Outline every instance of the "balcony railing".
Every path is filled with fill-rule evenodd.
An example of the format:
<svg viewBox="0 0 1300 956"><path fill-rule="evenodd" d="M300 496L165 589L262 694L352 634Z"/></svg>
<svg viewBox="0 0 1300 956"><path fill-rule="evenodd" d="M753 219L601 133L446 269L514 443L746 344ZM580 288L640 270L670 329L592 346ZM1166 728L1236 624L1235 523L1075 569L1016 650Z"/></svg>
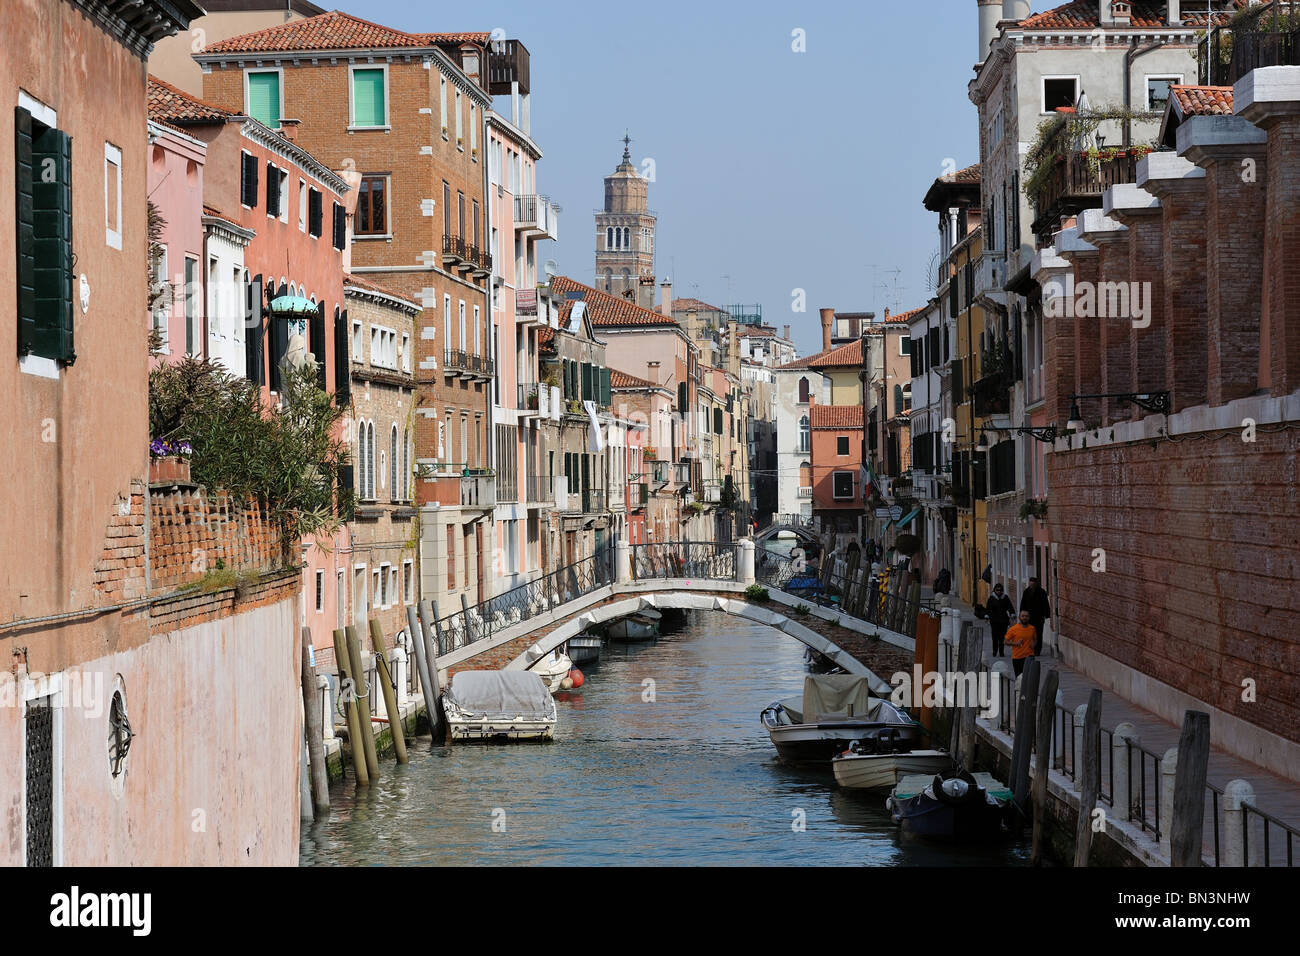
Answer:
<svg viewBox="0 0 1300 956"><path fill-rule="evenodd" d="M517 384L517 407L521 412L537 414L543 417L548 417L541 409L543 391L550 392L539 388L539 383L533 382Z"/></svg>
<svg viewBox="0 0 1300 956"><path fill-rule="evenodd" d="M1283 1L1260 5L1242 14L1231 24L1214 28L1198 42L1198 80L1203 85L1231 86L1255 69L1272 66L1300 65L1300 3Z"/></svg>
<svg viewBox="0 0 1300 956"><path fill-rule="evenodd" d="M703 502L710 504L716 504L721 501L722 493L722 482L718 481L707 480L703 482Z"/></svg>
<svg viewBox="0 0 1300 956"><path fill-rule="evenodd" d="M525 94L530 92L530 55L526 47L518 40L509 39L492 42L489 49L488 62L488 71L489 93L494 96L510 96L514 89L514 84L518 83L518 91Z"/></svg>
<svg viewBox="0 0 1300 956"><path fill-rule="evenodd" d="M805 498L812 498L813 490L811 486L800 486L798 489L798 498L802 499Z"/></svg>
<svg viewBox="0 0 1300 956"><path fill-rule="evenodd" d="M532 504L553 504L555 499L554 490L554 476L545 476L529 475L526 482L527 494L527 503Z"/></svg>
<svg viewBox="0 0 1300 956"><path fill-rule="evenodd" d="M1006 374L1000 372L980 378L972 387L974 410L975 417L987 417L995 415L1005 415L1010 413L1010 379Z"/></svg>
<svg viewBox="0 0 1300 956"><path fill-rule="evenodd" d="M649 496L648 492L649 488L646 482L631 483L627 486L626 499L626 507L628 511L633 511L642 509L646 506Z"/></svg>
<svg viewBox="0 0 1300 956"><path fill-rule="evenodd" d="M459 373L468 378L479 378L492 379L495 374L495 365L493 360L487 357L454 349L446 349L444 355L444 373L448 374Z"/></svg>
<svg viewBox="0 0 1300 956"><path fill-rule="evenodd" d="M497 500L497 486L495 477L487 474L463 475L460 480L460 502L463 507L490 509L496 506Z"/></svg>
<svg viewBox="0 0 1300 956"><path fill-rule="evenodd" d="M468 248L464 238L444 233L443 242L443 265L455 265L463 262L468 254Z"/></svg>
<svg viewBox="0 0 1300 956"><path fill-rule="evenodd" d="M560 510L572 514L603 514L607 509L607 496L603 489L589 489L568 491L566 502Z"/></svg>
<svg viewBox="0 0 1300 956"><path fill-rule="evenodd" d="M558 239L558 221L559 207L550 201L548 197L541 195L521 195L514 197L514 216L515 228L527 234L553 239Z"/></svg>
<svg viewBox="0 0 1300 956"><path fill-rule="evenodd" d="M480 278L491 273L492 269L492 257L490 253L476 245L471 244L468 248L467 262L469 263L473 275Z"/></svg>
<svg viewBox="0 0 1300 956"><path fill-rule="evenodd" d="M497 502L514 504L519 502L518 480L516 475L497 474L496 479L495 493Z"/></svg>
<svg viewBox="0 0 1300 956"><path fill-rule="evenodd" d="M1138 151L1129 150L1113 156L1100 155L1094 157L1083 151L1071 150L1057 156L1035 198L1036 217L1033 228L1036 234L1053 228L1061 217L1075 214L1083 209L1100 207L1103 194L1113 185L1136 182Z"/></svg>

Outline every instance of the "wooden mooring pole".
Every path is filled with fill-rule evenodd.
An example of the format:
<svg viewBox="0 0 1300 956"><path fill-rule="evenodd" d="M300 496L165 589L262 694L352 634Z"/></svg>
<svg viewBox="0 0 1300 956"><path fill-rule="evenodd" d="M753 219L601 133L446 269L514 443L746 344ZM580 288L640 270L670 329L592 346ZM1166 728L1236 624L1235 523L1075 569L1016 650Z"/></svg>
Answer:
<svg viewBox="0 0 1300 956"><path fill-rule="evenodd" d="M436 736L437 722L436 705L436 676L431 676L429 665L429 649L426 639L425 627L415 606L406 606L408 629L416 659L422 694L426 707L426 713L432 734ZM434 665L436 675L436 658Z"/></svg>
<svg viewBox="0 0 1300 956"><path fill-rule="evenodd" d="M396 760L398 764L404 765L409 763L406 749L401 715L391 674L389 668L387 643L380 621L371 617L369 624L372 642L377 658L377 671L382 693Z"/></svg>
<svg viewBox="0 0 1300 956"><path fill-rule="evenodd" d="M357 626L349 625L345 628L348 657L353 678L358 709L358 717L361 741L367 769L372 779L377 779L379 772L370 708L371 688L367 687Z"/></svg>
<svg viewBox="0 0 1300 956"><path fill-rule="evenodd" d="M337 629L333 632L335 648L336 667L340 680L340 694L344 704L349 746L358 785L369 785L369 775L361 741L360 721L358 712L356 691L357 683L351 672L346 634L343 629Z"/></svg>
<svg viewBox="0 0 1300 956"><path fill-rule="evenodd" d="M1020 705L1017 711L1017 719L1013 749L1012 784L1018 825L1023 825L1028 812L1030 755L1034 745L1035 723L1040 675L1040 665L1037 658L1031 657L1026 660L1022 676Z"/></svg>
<svg viewBox="0 0 1300 956"><path fill-rule="evenodd" d="M307 745L311 798L316 817L327 815L330 809L328 786L328 774L324 752L323 725L317 676L312 660L312 641L310 628L302 627L302 658L301 683L304 708L304 722Z"/></svg>
<svg viewBox="0 0 1300 956"><path fill-rule="evenodd" d="M1032 847L1029 865L1036 866L1041 865L1047 813L1048 781L1051 764L1051 752L1053 721L1055 714L1055 703L1059 682L1059 672L1054 667L1047 672L1038 698L1034 772L1032 790L1033 808Z"/></svg>
<svg viewBox="0 0 1300 956"><path fill-rule="evenodd" d="M1076 832L1075 867L1087 867L1089 858L1093 831L1093 814L1100 792L1100 726L1102 702L1102 691L1095 688L1091 691L1085 717L1082 743L1081 766L1076 770L1079 774L1080 800Z"/></svg>
<svg viewBox="0 0 1300 956"><path fill-rule="evenodd" d="M1206 784L1210 743L1210 717L1208 713L1186 710L1178 747L1178 754L1174 785L1170 843L1171 867L1198 867L1202 865L1202 850Z"/></svg>

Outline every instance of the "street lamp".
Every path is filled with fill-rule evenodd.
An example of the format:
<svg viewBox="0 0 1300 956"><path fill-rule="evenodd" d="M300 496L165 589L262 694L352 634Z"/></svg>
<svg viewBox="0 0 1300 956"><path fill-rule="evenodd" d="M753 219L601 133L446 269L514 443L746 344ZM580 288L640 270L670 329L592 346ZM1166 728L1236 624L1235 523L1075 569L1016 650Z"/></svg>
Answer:
<svg viewBox="0 0 1300 956"><path fill-rule="evenodd" d="M1078 399L1113 399L1122 405L1133 404L1151 413L1168 415L1171 407L1169 390L1144 393L1108 393L1071 395L1071 403L1070 419L1066 427L1073 431L1083 431L1087 427L1082 418L1078 403Z"/></svg>

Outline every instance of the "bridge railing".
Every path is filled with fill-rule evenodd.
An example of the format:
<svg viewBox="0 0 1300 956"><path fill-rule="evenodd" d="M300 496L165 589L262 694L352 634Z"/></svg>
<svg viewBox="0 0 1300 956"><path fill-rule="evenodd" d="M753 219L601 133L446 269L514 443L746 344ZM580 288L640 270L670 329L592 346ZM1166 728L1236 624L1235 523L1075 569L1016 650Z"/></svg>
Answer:
<svg viewBox="0 0 1300 956"><path fill-rule="evenodd" d="M789 556L761 548L756 552L755 571L756 582L764 586L784 589L796 575L799 564Z"/></svg>
<svg viewBox="0 0 1300 956"><path fill-rule="evenodd" d="M607 550L461 611L438 618L435 628L440 655L491 638L494 634L511 626L538 616L600 588L612 584L614 579L613 551Z"/></svg>
<svg viewBox="0 0 1300 956"><path fill-rule="evenodd" d="M631 575L634 580L665 578L693 578L735 580L736 544L730 543L681 541L640 544L631 546Z"/></svg>

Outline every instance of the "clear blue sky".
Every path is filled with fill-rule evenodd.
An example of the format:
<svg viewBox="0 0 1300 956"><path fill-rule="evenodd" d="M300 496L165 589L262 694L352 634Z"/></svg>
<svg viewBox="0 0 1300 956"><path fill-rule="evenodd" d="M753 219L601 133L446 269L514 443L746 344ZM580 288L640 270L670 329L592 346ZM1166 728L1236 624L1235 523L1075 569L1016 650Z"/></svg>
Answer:
<svg viewBox="0 0 1300 956"><path fill-rule="evenodd" d="M818 307L849 311L918 306L926 300L926 270L937 245L937 222L920 202L948 159L960 168L978 160L977 114L966 94L977 47L976 0L816 2L714 2L663 0L654 3L482 2L474 13L459 5L412 4L407 0L338 0L342 9L367 19L410 31L494 30L523 41L531 53L532 134L544 152L537 186L562 206L559 242L544 244L562 273L590 283L594 269L594 211L603 203L602 180L620 160L624 128L630 129L634 162L653 157L658 175L650 187L650 206L658 215L657 274L673 278L675 296L696 296L714 304L761 302L769 324L789 324L802 353L819 349ZM807 312L792 313L792 289L807 292ZM792 30L806 32L806 53L792 52Z"/></svg>

